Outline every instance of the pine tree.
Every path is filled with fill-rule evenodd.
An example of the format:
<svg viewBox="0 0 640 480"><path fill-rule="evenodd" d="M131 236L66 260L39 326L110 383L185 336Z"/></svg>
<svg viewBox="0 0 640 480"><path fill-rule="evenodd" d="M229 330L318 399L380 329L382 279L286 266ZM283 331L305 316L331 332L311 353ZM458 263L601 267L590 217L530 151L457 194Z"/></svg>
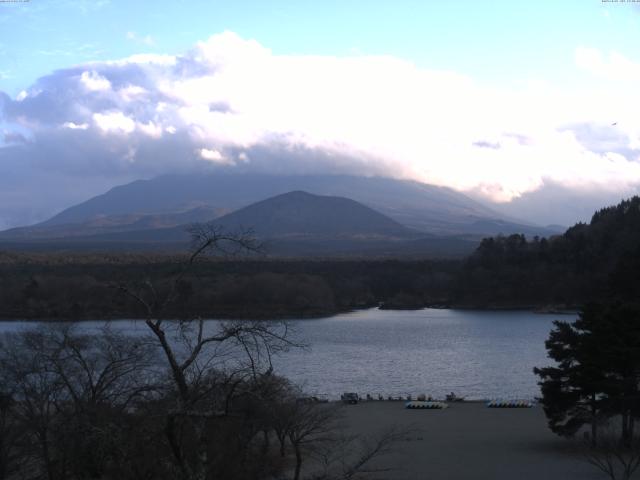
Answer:
<svg viewBox="0 0 640 480"><path fill-rule="evenodd" d="M640 309L636 306L616 304L612 305L590 304L582 310L578 319L572 323L555 321L555 327L546 343L549 356L558 363L556 367L535 368L533 372L540 376L541 400L551 431L563 436L572 436L586 425L590 425L592 444L597 443L597 424L612 416L620 416L622 441L627 445L633 437L634 421L640 414Z"/></svg>

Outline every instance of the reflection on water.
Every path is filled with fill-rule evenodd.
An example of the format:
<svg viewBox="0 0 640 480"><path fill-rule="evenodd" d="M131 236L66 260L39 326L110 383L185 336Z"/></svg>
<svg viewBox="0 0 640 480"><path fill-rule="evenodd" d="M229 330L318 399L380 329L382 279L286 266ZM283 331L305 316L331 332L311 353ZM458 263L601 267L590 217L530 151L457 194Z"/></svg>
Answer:
<svg viewBox="0 0 640 480"><path fill-rule="evenodd" d="M531 398L540 395L532 368L550 364L544 345L554 319L573 320L572 316L543 315L526 312L497 312L425 309L418 311L386 311L371 309L321 319L293 321L296 338L310 345L308 350L293 350L276 359L274 363L277 372L300 384L310 393L325 394L335 398L345 391L396 396L423 393L439 397L451 392L471 398L520 397ZM146 327L142 321L115 321L111 327L137 333L146 333ZM35 323L1 322L0 332L31 328ZM81 328L97 331L104 322L84 322ZM207 322L213 327L216 321Z"/></svg>

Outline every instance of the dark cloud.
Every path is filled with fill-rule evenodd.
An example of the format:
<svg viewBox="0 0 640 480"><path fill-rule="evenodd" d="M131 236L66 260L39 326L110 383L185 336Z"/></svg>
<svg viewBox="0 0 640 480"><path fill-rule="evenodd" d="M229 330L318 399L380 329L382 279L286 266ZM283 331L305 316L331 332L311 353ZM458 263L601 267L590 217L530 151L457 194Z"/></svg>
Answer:
<svg viewBox="0 0 640 480"><path fill-rule="evenodd" d="M77 176L59 172L54 168L37 168L25 154L25 149L30 147L14 146L0 148L0 207L0 229L29 224L44 220L68 206L82 201L115 185L133 180L133 175L112 175L106 178L99 176L83 176L80 182Z"/></svg>
<svg viewBox="0 0 640 480"><path fill-rule="evenodd" d="M215 102L210 104L209 105L209 111L212 112L228 113L232 113L232 110L230 106L227 102Z"/></svg>
<svg viewBox="0 0 640 480"><path fill-rule="evenodd" d="M26 144L28 141L25 136L18 132L4 132L3 135L3 143L9 145L22 144Z"/></svg>
<svg viewBox="0 0 640 480"><path fill-rule="evenodd" d="M142 121L148 121L153 116L156 105L160 102L171 100L164 94L159 92L148 72L138 65L116 65L89 66L60 70L41 78L27 90L27 96L20 100L12 100L5 96L3 102L5 119L9 121L23 120L45 127L52 127L69 121L78 123L89 120L92 113L116 110L131 115ZM83 72L95 75L109 83L110 87L105 91L92 91L87 89L81 80ZM144 95L137 101L131 101L123 90L129 87L144 89Z"/></svg>
<svg viewBox="0 0 640 480"><path fill-rule="evenodd" d="M5 105L11 102L11 98L5 93L2 91L0 91L0 119L3 117Z"/></svg>

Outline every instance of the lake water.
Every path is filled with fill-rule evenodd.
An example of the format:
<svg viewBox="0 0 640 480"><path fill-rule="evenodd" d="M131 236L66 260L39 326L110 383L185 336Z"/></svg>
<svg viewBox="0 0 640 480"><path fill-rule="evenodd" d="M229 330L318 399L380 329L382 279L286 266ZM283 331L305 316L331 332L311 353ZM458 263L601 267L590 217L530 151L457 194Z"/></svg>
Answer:
<svg viewBox="0 0 640 480"><path fill-rule="evenodd" d="M471 399L499 398L533 398L540 395L532 367L550 365L544 346L554 319L573 320L573 315L546 315L517 311L478 311L427 309L416 311L389 311L369 309L322 319L292 321L296 338L308 344L308 349L290 351L275 360L275 370L301 385L308 392L336 398L344 391L355 391L361 394L392 396L423 393L440 398L451 391ZM134 332L147 332L143 321L122 321L111 322L116 328ZM36 323L0 321L0 332L32 328ZM98 328L103 322L84 322L82 327L88 330Z"/></svg>

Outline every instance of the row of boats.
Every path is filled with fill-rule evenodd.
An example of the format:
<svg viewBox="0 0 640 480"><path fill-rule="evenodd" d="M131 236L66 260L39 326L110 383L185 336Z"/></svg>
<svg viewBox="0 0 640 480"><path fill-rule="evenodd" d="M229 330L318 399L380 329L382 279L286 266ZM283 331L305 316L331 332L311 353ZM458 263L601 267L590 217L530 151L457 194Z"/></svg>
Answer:
<svg viewBox="0 0 640 480"><path fill-rule="evenodd" d="M430 396L423 394L417 396L416 400L413 400L410 395L405 398L399 397L396 398L389 396L387 400L393 400L406 401L405 407L409 409L440 409L447 408L449 403L465 401L465 397L459 397L452 392L446 396L446 401L435 400ZM494 399L486 402L487 408L531 408L535 405L533 401L521 399ZM341 400L347 404L356 404L363 400L356 392L346 392L341 395ZM366 401L371 401L375 399L369 395L366 395ZM379 394L377 400L383 401L385 399Z"/></svg>
<svg viewBox="0 0 640 480"><path fill-rule="evenodd" d="M485 403L488 408L532 408L535 404L531 401L527 400L491 400ZM449 403L436 401L407 401L405 404L405 408L410 409L444 409L449 407Z"/></svg>

